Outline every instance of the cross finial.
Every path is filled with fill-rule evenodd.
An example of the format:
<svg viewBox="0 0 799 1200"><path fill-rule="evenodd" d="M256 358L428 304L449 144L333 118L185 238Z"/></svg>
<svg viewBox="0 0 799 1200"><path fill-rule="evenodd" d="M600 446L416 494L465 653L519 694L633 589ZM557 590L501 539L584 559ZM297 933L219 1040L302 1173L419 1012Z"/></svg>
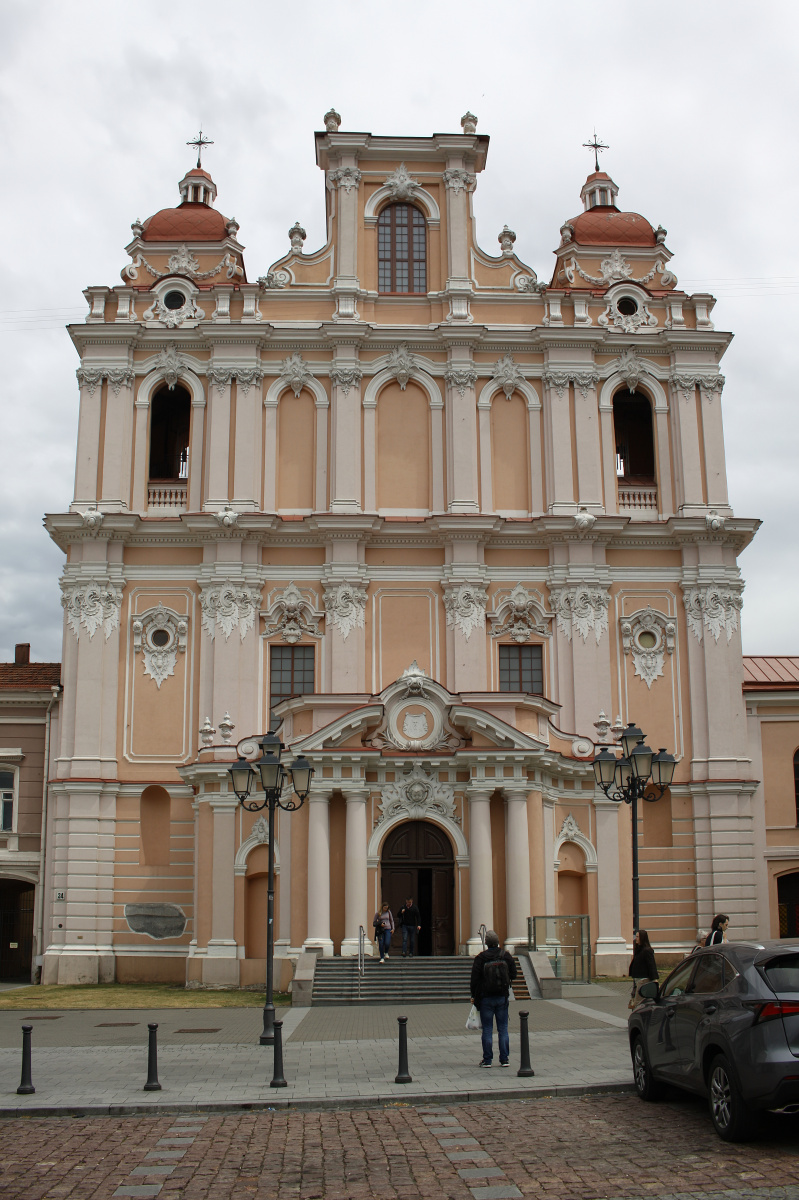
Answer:
<svg viewBox="0 0 799 1200"><path fill-rule="evenodd" d="M595 166L596 172L599 172L599 161L598 156L599 152L603 151L609 147L599 141L596 134L596 130L594 130L593 139L592 141L583 144L584 147L594 151L595 157Z"/></svg>
<svg viewBox="0 0 799 1200"><path fill-rule="evenodd" d="M201 129L197 137L197 138L186 143L188 146L196 146L198 150L197 168L201 168L201 157L202 151L205 146L214 144L213 140L205 139L203 136L202 130Z"/></svg>

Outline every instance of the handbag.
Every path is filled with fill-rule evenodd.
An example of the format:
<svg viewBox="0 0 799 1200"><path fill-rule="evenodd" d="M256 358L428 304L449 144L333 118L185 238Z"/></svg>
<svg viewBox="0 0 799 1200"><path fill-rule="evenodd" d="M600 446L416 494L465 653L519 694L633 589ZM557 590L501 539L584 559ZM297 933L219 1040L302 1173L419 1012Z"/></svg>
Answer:
<svg viewBox="0 0 799 1200"><path fill-rule="evenodd" d="M472 1005L469 1013L465 1027L468 1031L481 1032L482 1030L482 1023L479 1014L474 1004Z"/></svg>

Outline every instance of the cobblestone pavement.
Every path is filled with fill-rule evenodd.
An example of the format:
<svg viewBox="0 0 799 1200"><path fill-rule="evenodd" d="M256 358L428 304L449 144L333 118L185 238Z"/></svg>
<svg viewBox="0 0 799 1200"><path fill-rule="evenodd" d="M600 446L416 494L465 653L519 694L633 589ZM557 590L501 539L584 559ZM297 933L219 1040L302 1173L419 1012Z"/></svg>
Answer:
<svg viewBox="0 0 799 1200"><path fill-rule="evenodd" d="M5 1125L0 1195L15 1200L108 1200L113 1197L159 1196L161 1200L226 1200L243 1196L266 1200L440 1200L501 1200L524 1196L569 1200L712 1200L799 1200L799 1161L796 1118L773 1118L751 1144L729 1146L713 1133L704 1104L687 1096L658 1105L645 1105L633 1096L605 1095L585 1098L418 1107L398 1105L355 1110L80 1119L32 1119Z"/></svg>

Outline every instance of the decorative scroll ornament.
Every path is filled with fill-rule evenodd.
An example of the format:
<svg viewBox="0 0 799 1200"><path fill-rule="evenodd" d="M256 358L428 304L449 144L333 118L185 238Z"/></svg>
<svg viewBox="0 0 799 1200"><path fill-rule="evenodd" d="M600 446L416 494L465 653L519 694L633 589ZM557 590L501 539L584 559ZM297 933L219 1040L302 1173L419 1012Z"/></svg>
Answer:
<svg viewBox="0 0 799 1200"><path fill-rule="evenodd" d="M657 317L650 312L646 304L640 303L632 313L624 313L619 310L618 301L622 297L618 297L607 304L605 311L597 319L598 324L603 327L612 327L622 333L633 334L643 329L658 326Z"/></svg>
<svg viewBox="0 0 799 1200"><path fill-rule="evenodd" d="M681 390L686 401L694 396L696 387L699 387L705 395L711 398L716 392L720 395L725 383L725 378L722 374L704 375L686 374L674 371L670 377L670 381L675 390Z"/></svg>
<svg viewBox="0 0 799 1200"><path fill-rule="evenodd" d="M258 277L257 282L260 288L264 290L282 289L289 285L291 278L288 272L284 270L269 271L265 276Z"/></svg>
<svg viewBox="0 0 799 1200"><path fill-rule="evenodd" d="M649 371L649 366L638 357L633 347L626 347L619 357L612 365L625 381L631 392L636 390L643 373Z"/></svg>
<svg viewBox="0 0 799 1200"><path fill-rule="evenodd" d="M500 384L507 399L510 399L514 391L524 380L524 376L516 363L511 353L507 353L494 364L492 378Z"/></svg>
<svg viewBox="0 0 799 1200"><path fill-rule="evenodd" d="M478 584L462 583L444 586L444 602L448 626L458 628L467 640L475 628L485 628L485 612L488 598L486 589Z"/></svg>
<svg viewBox="0 0 799 1200"><path fill-rule="evenodd" d="M115 395L119 395L122 385L130 386L133 382L133 371L129 368L81 367L76 372L76 376L81 387L85 387L89 394L93 395L96 389L101 383L103 378L106 378Z"/></svg>
<svg viewBox="0 0 799 1200"><path fill-rule="evenodd" d="M591 370L589 371L575 373L572 378L576 389L579 390L580 394L583 399L587 397L589 390L596 388L599 379L598 372Z"/></svg>
<svg viewBox="0 0 799 1200"><path fill-rule="evenodd" d="M399 167L392 172L386 177L385 184L393 200L404 201L411 200L417 191L422 190L418 181L411 177L403 161Z"/></svg>
<svg viewBox="0 0 799 1200"><path fill-rule="evenodd" d="M573 285L575 281L575 273L588 283L606 287L619 282L627 282L644 285L652 281L657 273L661 273L660 286L665 287L676 285L678 279L659 259L647 275L637 278L633 277L633 268L630 262L626 260L619 249L614 249L612 253L600 263L600 276L593 276L584 271L575 258L571 258L570 263L563 269L569 283Z"/></svg>
<svg viewBox="0 0 799 1200"><path fill-rule="evenodd" d="M185 244L169 256L166 271L160 271L151 264L141 252L137 253L133 261L122 270L123 277L135 281L138 277L138 268L143 267L149 275L156 279L164 278L169 275L181 275L197 281L213 278L226 268L225 274L228 279L243 275L243 270L231 253L226 253L217 265L204 272L200 272L199 263ZM228 232L234 237L239 228L235 222L228 222ZM141 226L138 233L135 225L131 225L135 236L141 236Z"/></svg>
<svg viewBox="0 0 799 1200"><path fill-rule="evenodd" d="M203 615L202 624L209 636L214 639L218 628L222 630L226 641L234 630L237 626L242 642L248 631L253 628L255 616L260 607L261 596L259 589L238 582L212 583L200 590L200 599Z"/></svg>
<svg viewBox="0 0 799 1200"><path fill-rule="evenodd" d="M240 514L227 504L224 508L215 512L214 516L221 528L226 530L234 527L237 525Z"/></svg>
<svg viewBox="0 0 799 1200"><path fill-rule="evenodd" d="M297 398L302 390L313 378L310 368L300 353L294 353L283 360L281 367L280 376L292 389Z"/></svg>
<svg viewBox="0 0 799 1200"><path fill-rule="evenodd" d="M134 654L143 653L144 673L153 679L158 689L167 677L174 675L178 652L185 653L187 642L188 620L160 603L157 607L133 618L132 625Z"/></svg>
<svg viewBox="0 0 799 1200"><path fill-rule="evenodd" d="M82 625L91 640L101 624L107 640L112 632L119 627L124 581L120 580L118 585L109 579L74 579L62 578L61 583L62 594L61 601L69 625L78 641Z"/></svg>
<svg viewBox="0 0 799 1200"><path fill-rule="evenodd" d="M406 344L402 343L392 351L389 356L386 369L394 376L399 384L400 389L404 391L412 375L416 369L416 361Z"/></svg>
<svg viewBox="0 0 799 1200"><path fill-rule="evenodd" d="M358 364L352 365L334 364L331 369L331 377L333 384L341 388L346 396L351 388L360 385L363 375L362 369Z"/></svg>
<svg viewBox="0 0 799 1200"><path fill-rule="evenodd" d="M514 253L514 245L516 238L515 232L505 225L498 236L498 240L500 244L502 257L511 257Z"/></svg>
<svg viewBox="0 0 799 1200"><path fill-rule="evenodd" d="M520 582L512 589L500 589L494 595L494 611L489 615L492 625L491 636L495 638L509 636L518 643L527 642L533 634L547 637L551 635L550 624L552 614L547 614L543 599L537 590L529 591Z"/></svg>
<svg viewBox="0 0 799 1200"><path fill-rule="evenodd" d="M382 790L378 825L396 816L402 816L411 819L422 819L434 814L460 824L455 808L453 787L449 784L441 782L427 773L419 763L415 763L410 773L398 782L384 786Z"/></svg>
<svg viewBox="0 0 799 1200"><path fill-rule="evenodd" d="M81 367L76 370L76 377L81 388L85 388L92 397L96 389L101 383L106 372L101 368Z"/></svg>
<svg viewBox="0 0 799 1200"><path fill-rule="evenodd" d="M574 841L576 837L582 837L582 832L572 813L569 813L563 821L558 838L558 842L569 841Z"/></svg>
<svg viewBox="0 0 799 1200"><path fill-rule="evenodd" d="M260 384L264 376L264 371L260 366L248 368L237 368L235 372L238 387L246 396L251 386Z"/></svg>
<svg viewBox="0 0 799 1200"><path fill-rule="evenodd" d="M254 822L250 836L257 844L268 844L269 840L269 827L267 818L262 816Z"/></svg>
<svg viewBox="0 0 799 1200"><path fill-rule="evenodd" d="M122 386L131 386L133 382L133 372L127 368L116 368L110 369L106 372L108 382L115 395L119 395Z"/></svg>
<svg viewBox="0 0 799 1200"><path fill-rule="evenodd" d="M592 528L596 521L596 516L592 513L584 506L578 506L578 510L574 517L574 524L576 529L583 535L587 534Z"/></svg>
<svg viewBox="0 0 799 1200"><path fill-rule="evenodd" d="M706 515L706 525L709 532L718 532L723 530L725 526L726 520L725 516L719 513L715 510L710 510Z"/></svg>
<svg viewBox="0 0 799 1200"><path fill-rule="evenodd" d="M320 637L318 621L322 614L318 609L318 594L310 589L299 589L293 581L284 590L274 589L269 593L266 610L262 614L266 622L264 632L268 637L279 633L282 639L290 644L297 644L305 636Z"/></svg>
<svg viewBox="0 0 799 1200"><path fill-rule="evenodd" d="M170 255L168 261L168 273L173 274L181 274L191 276L195 276L199 273L200 267L199 262L185 244L180 246L179 250Z"/></svg>
<svg viewBox="0 0 799 1200"><path fill-rule="evenodd" d="M424 696L426 695L425 681L429 679L424 669L420 667L415 659L403 672L399 679L405 683L404 690L401 695L403 699Z"/></svg>
<svg viewBox="0 0 799 1200"><path fill-rule="evenodd" d="M529 274L521 273L515 277L514 282L515 286L519 292L540 293L546 290L546 283L539 282L535 273Z"/></svg>
<svg viewBox="0 0 799 1200"><path fill-rule="evenodd" d="M344 583L325 586L324 601L327 617L345 640L354 627L363 629L365 624L365 611L367 600L367 590L359 584Z"/></svg>
<svg viewBox="0 0 799 1200"><path fill-rule="evenodd" d="M166 349L162 349L154 364L155 369L162 377L167 384L169 390L174 390L177 382L186 372L187 366L183 357L178 353L175 343L171 343Z"/></svg>
<svg viewBox="0 0 799 1200"><path fill-rule="evenodd" d="M467 387L472 389L475 385L477 380L477 373L476 369L473 365L465 366L457 366L452 364L448 364L445 371L445 380L451 386L456 388L461 396L463 396Z"/></svg>
<svg viewBox="0 0 799 1200"><path fill-rule="evenodd" d="M151 306L143 314L143 321L158 320L168 328L177 328L190 321L197 321L205 318L205 311L196 304L194 297L189 296L180 309L168 309L162 298L156 298Z"/></svg>
<svg viewBox="0 0 799 1200"><path fill-rule="evenodd" d="M570 641L575 632L579 633L585 643L589 633L593 630L596 644L600 644L602 633L608 629L608 616L609 594L605 586L581 584L574 586L555 586L550 589L550 601L552 609L557 617L558 628Z"/></svg>
<svg viewBox="0 0 799 1200"><path fill-rule="evenodd" d="M625 654L631 654L634 666L634 673L644 681L649 689L657 678L663 675L666 654L673 654L676 634L676 624L674 620L650 607L621 619L622 644Z"/></svg>
<svg viewBox="0 0 799 1200"><path fill-rule="evenodd" d="M301 226L298 221L289 229L288 233L293 253L302 254L303 250L303 244L307 237L307 233Z"/></svg>
<svg viewBox="0 0 799 1200"><path fill-rule="evenodd" d="M556 390L558 397L562 397L570 382L571 376L568 371L560 371L547 369L544 373L543 378L545 383Z"/></svg>
<svg viewBox="0 0 799 1200"><path fill-rule="evenodd" d="M701 643L703 636L703 628L707 628L717 643L723 629L726 633L726 641L730 641L739 624L738 615L742 608L742 596L743 584L718 584L712 583L684 588L684 600L689 628Z"/></svg>
<svg viewBox="0 0 799 1200"><path fill-rule="evenodd" d="M446 188L454 191L457 195L462 191L469 193L474 191L476 186L476 176L473 174L461 168L448 168L443 173L442 177Z"/></svg>
<svg viewBox="0 0 799 1200"><path fill-rule="evenodd" d="M361 172L358 168L351 166L345 166L333 169L328 172L327 177L328 186L333 190L336 186L343 188L347 194L358 186L362 176Z"/></svg>
<svg viewBox="0 0 799 1200"><path fill-rule="evenodd" d="M102 525L104 518L104 514L95 508L82 512L81 517L84 526L91 534L96 536Z"/></svg>

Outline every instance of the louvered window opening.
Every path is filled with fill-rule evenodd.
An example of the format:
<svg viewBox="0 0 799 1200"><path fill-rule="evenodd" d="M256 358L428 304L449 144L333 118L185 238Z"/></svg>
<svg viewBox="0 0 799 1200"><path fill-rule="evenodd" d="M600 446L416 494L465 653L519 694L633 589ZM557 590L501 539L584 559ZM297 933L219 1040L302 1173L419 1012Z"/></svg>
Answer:
<svg viewBox="0 0 799 1200"><path fill-rule="evenodd" d="M413 206L404 204L393 204L382 211L378 220L378 288L380 293L427 293L426 265L426 222L421 212Z"/></svg>

